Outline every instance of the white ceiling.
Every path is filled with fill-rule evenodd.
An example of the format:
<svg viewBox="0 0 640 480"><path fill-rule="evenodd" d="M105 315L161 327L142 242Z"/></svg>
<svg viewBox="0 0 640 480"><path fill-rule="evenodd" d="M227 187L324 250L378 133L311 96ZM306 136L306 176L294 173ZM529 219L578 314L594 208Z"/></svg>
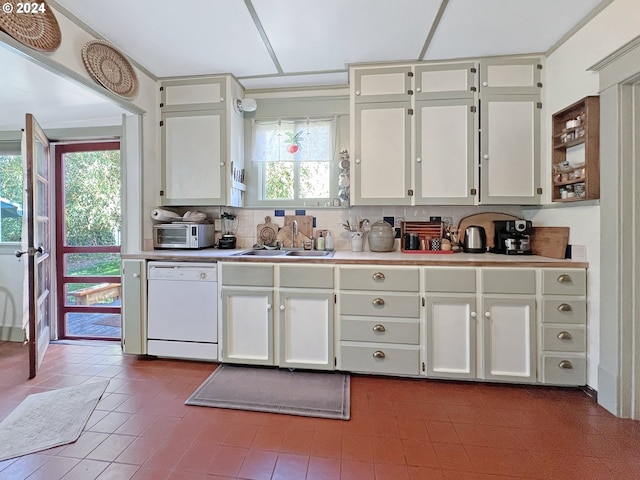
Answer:
<svg viewBox="0 0 640 480"><path fill-rule="evenodd" d="M129 57L158 78L223 73L233 73L247 89L333 85L347 85L347 66L354 63L434 60L545 52L595 9L612 0L324 0L312 2L308 0L129 0L50 0L53 6L67 10L103 37L121 48ZM44 127L111 124L123 111L103 97L77 84L63 79L7 49L0 47L0 131L22 126L25 112L34 113Z"/></svg>

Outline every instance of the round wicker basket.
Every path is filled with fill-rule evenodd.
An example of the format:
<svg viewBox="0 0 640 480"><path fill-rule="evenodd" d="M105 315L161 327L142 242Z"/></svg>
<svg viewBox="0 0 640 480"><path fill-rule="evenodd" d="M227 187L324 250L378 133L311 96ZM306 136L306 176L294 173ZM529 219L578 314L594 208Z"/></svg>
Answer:
<svg viewBox="0 0 640 480"><path fill-rule="evenodd" d="M37 3L25 3L14 0L3 0L2 5L2 11L0 14L0 29L21 43L32 48L42 51L51 52L57 49L61 42L61 33L59 25L53 12L45 1L41 0ZM37 11L33 11L22 13L21 14L19 8L24 9L26 5L33 6L37 6Z"/></svg>
<svg viewBox="0 0 640 480"><path fill-rule="evenodd" d="M86 43L82 50L82 55L85 67L90 76L103 86L114 93L126 98L134 98L138 92L138 80L135 72L130 62L116 47L107 42L100 40L94 40Z"/></svg>

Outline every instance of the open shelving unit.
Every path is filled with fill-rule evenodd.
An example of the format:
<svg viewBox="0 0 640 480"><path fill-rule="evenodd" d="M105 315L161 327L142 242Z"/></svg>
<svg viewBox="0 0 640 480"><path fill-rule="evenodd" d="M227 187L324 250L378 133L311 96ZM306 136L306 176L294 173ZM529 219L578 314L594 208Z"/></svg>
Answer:
<svg viewBox="0 0 640 480"><path fill-rule="evenodd" d="M552 142L553 153L552 158L552 202L570 202L599 199L600 195L600 174L599 155L600 125L599 96L588 96L553 115L552 120L553 125Z"/></svg>

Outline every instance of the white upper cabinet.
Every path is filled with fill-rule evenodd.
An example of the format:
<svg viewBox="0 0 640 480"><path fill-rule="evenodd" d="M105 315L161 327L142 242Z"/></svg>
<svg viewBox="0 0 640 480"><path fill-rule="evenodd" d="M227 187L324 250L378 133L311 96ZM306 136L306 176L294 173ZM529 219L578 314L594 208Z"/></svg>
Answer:
<svg viewBox="0 0 640 480"><path fill-rule="evenodd" d="M480 88L482 92L489 94L530 94L539 95L542 87L541 77L542 65L539 58L522 58L518 59L510 58L505 59L488 59L481 62L480 79Z"/></svg>
<svg viewBox="0 0 640 480"><path fill-rule="evenodd" d="M353 203L361 205L409 205L411 200L407 193L410 188L410 160L411 146L409 101L404 102L362 103L355 105L354 114L355 119L354 126L354 164L351 170L355 181Z"/></svg>
<svg viewBox="0 0 640 480"><path fill-rule="evenodd" d="M243 116L232 109L233 99L242 97L242 88L233 78L224 76L196 79L163 81L161 88L161 152L162 160L160 197L163 205L186 206L212 206L219 205L242 206L245 186L237 181L239 172L244 168L244 154L243 149L244 121Z"/></svg>
<svg viewBox="0 0 640 480"><path fill-rule="evenodd" d="M354 70L352 76L352 97L355 103L372 102L381 102L408 101L410 97L413 73L412 69L409 65L404 67L389 67Z"/></svg>
<svg viewBox="0 0 640 480"><path fill-rule="evenodd" d="M415 101L437 99L472 98L476 95L477 89L477 64L472 62L467 63L428 65L415 66Z"/></svg>

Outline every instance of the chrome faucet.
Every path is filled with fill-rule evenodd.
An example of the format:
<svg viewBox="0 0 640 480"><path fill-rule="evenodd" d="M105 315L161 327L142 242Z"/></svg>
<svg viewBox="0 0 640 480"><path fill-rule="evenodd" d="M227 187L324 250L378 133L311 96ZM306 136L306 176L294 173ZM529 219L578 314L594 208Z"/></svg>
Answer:
<svg viewBox="0 0 640 480"><path fill-rule="evenodd" d="M295 239L298 234L298 224L297 220L293 220L292 225L292 237L291 248L295 248Z"/></svg>

